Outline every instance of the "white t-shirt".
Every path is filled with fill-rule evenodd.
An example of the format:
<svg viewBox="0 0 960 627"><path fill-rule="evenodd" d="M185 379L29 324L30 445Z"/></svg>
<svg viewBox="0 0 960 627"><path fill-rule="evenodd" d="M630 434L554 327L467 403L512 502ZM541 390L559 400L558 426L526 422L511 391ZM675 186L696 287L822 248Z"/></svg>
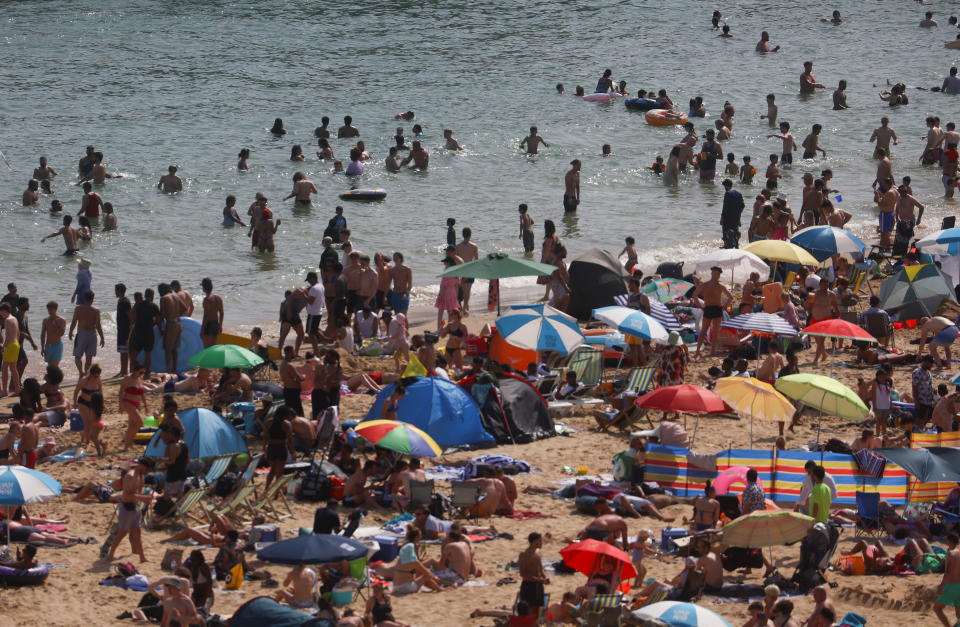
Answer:
<svg viewBox="0 0 960 627"><path fill-rule="evenodd" d="M806 474L802 483L801 490L797 501L802 507L806 504L812 491L813 483L808 473ZM831 500L836 502L837 496L837 489L835 481L830 473L825 473L824 481L823 482L831 490Z"/></svg>
<svg viewBox="0 0 960 627"><path fill-rule="evenodd" d="M325 291L322 283L318 282L308 289L308 297L314 299L313 303L308 302L307 308L306 308L308 315L315 316L322 315L325 305Z"/></svg>

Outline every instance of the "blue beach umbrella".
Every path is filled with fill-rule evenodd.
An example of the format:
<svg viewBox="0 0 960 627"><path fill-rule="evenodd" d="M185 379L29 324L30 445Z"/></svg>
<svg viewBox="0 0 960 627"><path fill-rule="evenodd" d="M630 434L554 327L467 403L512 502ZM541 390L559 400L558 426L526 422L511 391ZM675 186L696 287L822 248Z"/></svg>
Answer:
<svg viewBox="0 0 960 627"><path fill-rule="evenodd" d="M818 226L805 228L792 237L790 241L806 250L819 261L823 261L835 254L863 254L866 248L865 243L847 230L830 226Z"/></svg>
<svg viewBox="0 0 960 627"><path fill-rule="evenodd" d="M497 319L496 326L504 340L511 345L530 350L543 351L554 351L564 354L568 354L582 344L584 338L576 319L548 305L540 304L538 305L521 305L513 306L508 313Z"/></svg>
<svg viewBox="0 0 960 627"><path fill-rule="evenodd" d="M960 254L960 227L955 227L934 232L927 235L916 242L916 247L922 249L929 254L944 255L955 255Z"/></svg>
<svg viewBox="0 0 960 627"><path fill-rule="evenodd" d="M61 495L61 484L50 476L42 472L17 465L0 466L0 505L24 505L40 502Z"/></svg>
<svg viewBox="0 0 960 627"><path fill-rule="evenodd" d="M190 408L177 413L186 431L183 438L188 447L190 459L202 458L243 453L248 453L248 449L243 437L228 421L218 414L210 410L202 408ZM153 436L146 449L145 455L159 457L164 455L166 446L160 439L160 430Z"/></svg>
<svg viewBox="0 0 960 627"><path fill-rule="evenodd" d="M635 617L654 619L659 620L673 627L732 627L727 620L716 613L704 607L691 603L671 601L663 601L648 605L632 612Z"/></svg>
<svg viewBox="0 0 960 627"><path fill-rule="evenodd" d="M273 543L257 552L257 558L264 561L283 564L317 564L350 561L361 558L367 554L368 547L358 540L338 535L322 534L309 534Z"/></svg>
<svg viewBox="0 0 960 627"><path fill-rule="evenodd" d="M627 307L615 306L609 306L592 310L593 317L613 326L622 333L657 343L665 344L669 337L669 331L659 322L651 316L639 311Z"/></svg>

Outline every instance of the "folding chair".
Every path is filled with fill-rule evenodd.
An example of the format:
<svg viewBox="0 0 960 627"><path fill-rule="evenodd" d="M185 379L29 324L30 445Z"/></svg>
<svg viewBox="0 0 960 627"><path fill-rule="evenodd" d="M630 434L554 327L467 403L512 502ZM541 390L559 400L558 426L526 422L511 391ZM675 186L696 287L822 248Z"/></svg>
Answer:
<svg viewBox="0 0 960 627"><path fill-rule="evenodd" d="M227 471L234 455L227 455L225 456L219 456L214 458L206 474L200 480L200 487L209 488Z"/></svg>
<svg viewBox="0 0 960 627"><path fill-rule="evenodd" d="M314 458L319 451L321 461L327 459L328 452L335 432L336 424L335 408L329 408L321 414L321 424L318 430L313 449L310 453L310 457Z"/></svg>
<svg viewBox="0 0 960 627"><path fill-rule="evenodd" d="M286 488L290 478L283 476L276 479L269 487L260 498L252 502L246 501L246 509L253 517L259 514L277 521L280 521L286 518L293 518L294 515L285 494ZM281 500L287 512L286 514L279 512L272 503L277 497Z"/></svg>
<svg viewBox="0 0 960 627"><path fill-rule="evenodd" d="M200 502L206 494L206 488L195 488L183 495L172 510L165 515L161 516L154 515L151 521L151 526L155 527L170 521L176 521L189 528L191 519L197 523L204 523L203 519L193 514L193 510Z"/></svg>
<svg viewBox="0 0 960 627"><path fill-rule="evenodd" d="M254 497L256 486L251 482L240 487L236 492L225 500L219 508L209 508L207 513L212 512L218 515L226 517L236 521L241 519L238 514L250 498Z"/></svg>
<svg viewBox="0 0 960 627"><path fill-rule="evenodd" d="M434 489L434 480L421 481L415 480L409 480L408 508L420 506L429 506L432 500Z"/></svg>
<svg viewBox="0 0 960 627"><path fill-rule="evenodd" d="M569 363L568 368L577 374L577 381L583 386L588 386L595 387L601 382L601 378L603 365L603 350L590 346L584 345L576 349Z"/></svg>
<svg viewBox="0 0 960 627"><path fill-rule="evenodd" d="M356 593L361 599L366 600L367 596L363 590L370 588L371 584L368 571L368 557L365 556L349 562L349 576L357 581Z"/></svg>
<svg viewBox="0 0 960 627"><path fill-rule="evenodd" d="M878 537L882 535L884 531L881 523L879 510L880 494L877 492L864 492L858 491L856 494L857 516L857 522L855 526L855 537L869 536L870 537Z"/></svg>
<svg viewBox="0 0 960 627"><path fill-rule="evenodd" d="M466 481L451 481L451 505L455 512L458 510L464 510L468 513L464 517L469 518L477 522L478 518L477 506L481 500L481 494L477 483Z"/></svg>

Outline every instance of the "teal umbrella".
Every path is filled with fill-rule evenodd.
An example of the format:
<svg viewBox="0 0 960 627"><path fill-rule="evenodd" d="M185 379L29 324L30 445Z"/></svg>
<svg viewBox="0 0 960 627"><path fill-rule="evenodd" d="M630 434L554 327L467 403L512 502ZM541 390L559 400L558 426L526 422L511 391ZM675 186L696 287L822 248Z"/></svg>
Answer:
<svg viewBox="0 0 960 627"><path fill-rule="evenodd" d="M442 273L439 277L457 277L489 280L522 276L548 276L557 270L556 266L541 263L517 257L512 257L503 253L490 253L486 257L450 267Z"/></svg>
<svg viewBox="0 0 960 627"><path fill-rule="evenodd" d="M249 368L263 363L263 359L255 353L240 346L229 344L211 346L193 355L188 361L193 366L212 369L233 368Z"/></svg>

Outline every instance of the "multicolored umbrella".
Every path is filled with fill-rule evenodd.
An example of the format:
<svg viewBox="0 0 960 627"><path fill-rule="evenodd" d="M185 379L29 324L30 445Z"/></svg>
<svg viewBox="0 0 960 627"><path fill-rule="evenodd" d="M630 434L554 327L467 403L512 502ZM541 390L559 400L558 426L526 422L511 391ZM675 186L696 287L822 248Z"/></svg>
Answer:
<svg viewBox="0 0 960 627"><path fill-rule="evenodd" d="M808 266L817 266L820 262L808 252L799 246L790 242L782 240L762 240L753 242L741 249L753 253L763 259Z"/></svg>
<svg viewBox="0 0 960 627"><path fill-rule="evenodd" d="M759 510L737 518L723 527L723 543L728 546L747 548L756 548L785 545L803 539L814 522L812 517L788 510Z"/></svg>
<svg viewBox="0 0 960 627"><path fill-rule="evenodd" d="M934 232L927 235L917 241L915 245L918 249L923 249L924 252L936 255L955 255L960 254L960 228L955 227Z"/></svg>
<svg viewBox="0 0 960 627"><path fill-rule="evenodd" d="M665 344L669 337L669 331L659 322L651 316L639 311L628 307L614 306L602 307L592 311L593 317L616 328L619 332L658 343Z"/></svg>
<svg viewBox="0 0 960 627"><path fill-rule="evenodd" d="M827 376L808 373L801 373L781 377L776 381L775 388L786 396L827 414L855 420L861 420L867 417L869 410L860 397L853 390L836 380Z"/></svg>
<svg viewBox="0 0 960 627"><path fill-rule="evenodd" d="M841 339L847 339L857 341L873 342L875 343L879 341L862 328L850 322L840 319L829 319L818 322L803 329L801 333L805 335Z"/></svg>
<svg viewBox="0 0 960 627"><path fill-rule="evenodd" d="M497 319L496 326L504 340L509 344L530 350L543 351L555 351L566 355L582 344L584 338L576 319L548 305L540 304L536 305L513 305L508 313Z"/></svg>
<svg viewBox="0 0 960 627"><path fill-rule="evenodd" d="M731 410L717 394L705 388L688 384L661 387L641 396L634 403L641 408L695 414L725 413Z"/></svg>
<svg viewBox="0 0 960 627"><path fill-rule="evenodd" d="M672 278L662 278L650 282L641 289L641 292L649 296L653 296L662 303L668 302L676 298L681 297L694 285L689 282Z"/></svg>
<svg viewBox="0 0 960 627"><path fill-rule="evenodd" d="M653 619L674 627L733 627L726 619L711 610L692 603L673 601L662 601L645 606L633 611L630 615L640 618Z"/></svg>
<svg viewBox="0 0 960 627"><path fill-rule="evenodd" d="M61 484L53 478L42 472L19 465L11 465L9 466L0 466L0 505L12 505L17 506L40 502L61 495Z"/></svg>
<svg viewBox="0 0 960 627"><path fill-rule="evenodd" d="M710 267L718 267L723 270L721 280L737 284L741 284L748 280L750 273L757 272L762 279L768 277L771 269L766 262L755 254L741 249L717 249L697 261L694 267L694 274L702 279L710 279Z"/></svg>
<svg viewBox="0 0 960 627"><path fill-rule="evenodd" d="M854 235L845 229L829 226L816 226L805 228L792 237L789 241L808 251L819 261L823 261L836 254L854 254L863 255L867 245Z"/></svg>
<svg viewBox="0 0 960 627"><path fill-rule="evenodd" d="M407 423L391 420L372 420L359 423L355 428L355 432L374 445L408 455L419 457L434 457L442 454L442 450L428 434L416 427Z"/></svg>
<svg viewBox="0 0 960 627"><path fill-rule="evenodd" d="M797 335L797 330L795 329L781 317L775 314L756 312L758 313L742 314L734 317L722 322L720 326L743 330L756 331L773 335Z"/></svg>
<svg viewBox="0 0 960 627"><path fill-rule="evenodd" d="M881 284L879 296L881 301L879 306L891 313L897 313L900 320L911 319L936 315L937 311L944 300L956 302L952 285L941 271L933 263L910 266L903 266L898 273Z"/></svg>
<svg viewBox="0 0 960 627"><path fill-rule="evenodd" d="M791 421L796 410L792 403L771 385L752 377L725 377L717 380L714 391L720 398L737 412L741 417L750 418L750 445L752 449L752 427L754 418L771 421L784 422Z"/></svg>
<svg viewBox="0 0 960 627"><path fill-rule="evenodd" d="M189 358L188 363L197 367L213 369L232 368L249 368L263 363L263 359L255 353L240 346L229 344L214 345L200 351Z"/></svg>
<svg viewBox="0 0 960 627"><path fill-rule="evenodd" d="M605 560L613 560L617 565L620 579L624 580L636 576L636 571L629 555L624 551L608 543L591 539L587 539L572 544L560 551L564 564L588 576L597 571L601 563Z"/></svg>

